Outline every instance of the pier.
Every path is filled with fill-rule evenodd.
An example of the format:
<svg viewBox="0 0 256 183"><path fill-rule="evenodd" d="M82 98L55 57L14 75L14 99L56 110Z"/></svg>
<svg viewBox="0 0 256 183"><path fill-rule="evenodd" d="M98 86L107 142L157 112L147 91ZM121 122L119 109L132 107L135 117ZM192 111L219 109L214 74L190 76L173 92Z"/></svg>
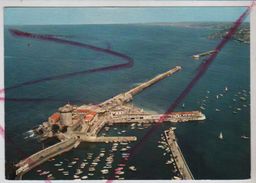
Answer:
<svg viewBox="0 0 256 183"><path fill-rule="evenodd" d="M77 133L73 135L76 135L81 141L88 142L99 142L106 143L123 142L130 142L135 141L138 139L134 136L119 136L105 137L89 136L79 133Z"/></svg>
<svg viewBox="0 0 256 183"><path fill-rule="evenodd" d="M16 179L21 179L23 175L35 167L43 163L49 159L56 156L61 154L74 148L77 142L77 140L76 138L72 138L58 143L54 145L40 151L36 153L21 161L15 166L19 168L16 171Z"/></svg>
<svg viewBox="0 0 256 183"><path fill-rule="evenodd" d="M170 129L165 131L165 137L168 144L173 158L181 179L189 180L193 180L194 178L186 162L181 150L180 149L175 136L174 132L170 127Z"/></svg>
<svg viewBox="0 0 256 183"><path fill-rule="evenodd" d="M206 56L211 55L217 52L216 50L212 50L210 51L209 51L198 54L193 55L192 58L196 60L200 59L200 57L202 57Z"/></svg>
<svg viewBox="0 0 256 183"><path fill-rule="evenodd" d="M57 137L61 142L42 150L32 155L16 164L17 169L16 173L17 179L21 179L24 174L40 164L53 157L77 147L81 143L88 143L92 142L97 143L128 142L136 141L138 139L134 136L97 136L105 125L113 125L119 123L125 124L126 123L157 123L162 114L153 114L135 106L130 103L135 95L141 92L145 89L181 70L181 66L177 66L167 71L158 75L152 79L143 83L136 87L126 92L117 95L97 105L85 104L80 106L68 104L61 107L47 119L49 120L39 125L38 128L34 129L34 133L41 137L43 140L48 138ZM172 112L165 118L165 122L172 122L174 123L181 122L200 121L205 119L205 115L199 111L191 111L189 112Z"/></svg>
<svg viewBox="0 0 256 183"><path fill-rule="evenodd" d="M191 122L200 121L205 119L205 115L203 114L199 111L192 111L188 113L184 112L173 112L169 114L150 114L146 113L130 114L126 114L115 116L112 119L111 123L157 123L162 116L165 115L165 122L179 123L184 122Z"/></svg>

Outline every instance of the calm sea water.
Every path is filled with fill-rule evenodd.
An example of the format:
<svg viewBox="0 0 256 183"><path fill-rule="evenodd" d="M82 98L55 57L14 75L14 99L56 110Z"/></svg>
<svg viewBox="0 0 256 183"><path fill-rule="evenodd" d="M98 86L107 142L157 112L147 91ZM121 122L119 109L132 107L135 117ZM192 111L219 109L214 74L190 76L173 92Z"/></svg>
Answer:
<svg viewBox="0 0 256 183"><path fill-rule="evenodd" d="M129 25L81 25L19 26L5 27L5 88L24 82L50 76L120 63L121 59L81 48L50 42L13 37L8 33L8 28L14 28L30 32L45 34L54 34L68 36L64 39L74 40L125 53L134 59L134 67L110 72L95 73L40 83L6 91L6 98L39 98L58 99L59 101L5 102L5 118L6 134L11 140L6 141L6 167L41 149L42 145L32 138L24 139L24 133L48 118L50 114L56 111L59 106L63 105L69 101L80 100L86 103L99 103L148 79L177 65L182 66L182 71L168 78L149 88L134 98L135 104L148 110L163 113L185 87L195 74L199 65L203 61L194 61L190 56L196 53L213 49L219 40L208 40L207 36L215 30L204 27L181 27L157 25ZM201 122L178 124L174 125L165 123L153 133L137 151L135 156L130 159L128 164L137 166L138 172L125 171L124 179L170 179L172 175L170 165L164 164L168 157L163 155L164 151L157 147L157 142L164 130L172 126L177 126L176 133L180 147L195 178L200 179L244 179L250 177L250 140L240 139L241 135L250 136L250 108L249 45L230 41L214 61L207 72L184 100L185 108L178 107L176 111L200 110L200 106L204 103L206 120ZM53 164L60 161L71 161L75 157L85 158L87 152L93 152L95 156L99 154L99 149L105 146L107 155L111 144L92 144L82 144L78 148L57 157L54 162L47 162L25 175L23 179L45 179L45 176L38 176L37 169L50 170L56 179L73 179L72 173L68 176L63 176ZM142 130L129 131L123 135L131 134L142 137L148 129ZM100 171L103 164L99 163L95 175L90 179L98 179L102 178ZM224 140L218 140L219 132L223 132ZM117 153L113 161L117 163L121 155ZM117 127L126 130L131 128L125 125ZM111 129L109 135L117 134L115 130ZM240 96L245 96L246 101L239 100ZM225 85L230 90L224 92ZM88 166L83 174L88 174ZM221 92L223 96L216 98ZM69 171L75 172L75 167ZM220 109L218 113L215 108ZM236 110L236 115L232 112Z"/></svg>

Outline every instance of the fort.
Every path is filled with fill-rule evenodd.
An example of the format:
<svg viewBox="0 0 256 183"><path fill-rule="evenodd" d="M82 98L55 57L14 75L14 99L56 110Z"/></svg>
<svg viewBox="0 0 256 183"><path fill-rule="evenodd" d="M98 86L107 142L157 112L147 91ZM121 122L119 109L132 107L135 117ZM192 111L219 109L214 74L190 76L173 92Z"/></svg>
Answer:
<svg viewBox="0 0 256 183"><path fill-rule="evenodd" d="M107 143L114 142L129 142L138 140L135 136L117 136L107 137L98 135L102 128L106 125L110 125L132 123L158 123L161 116L165 115L164 122L170 122L174 123L183 122L205 120L205 115L199 111L181 112L172 112L168 114L152 114L131 104L133 96L141 92L145 89L173 74L181 70L181 66L177 66L168 71L158 75L152 79L124 93L119 94L97 105L87 105L85 104L80 106L68 104L61 107L49 117L47 121L44 122L34 129L34 132L39 135L42 140L54 137L56 137L61 141L30 156L16 164L16 179L22 179L23 175L35 167L41 164L51 158L77 147L82 142L103 142ZM194 177L185 171L184 175L188 175L183 178L190 178ZM177 163L181 163L183 167L184 161L179 160ZM176 149L175 149L173 153L182 153ZM171 134L171 138L175 138L175 136Z"/></svg>

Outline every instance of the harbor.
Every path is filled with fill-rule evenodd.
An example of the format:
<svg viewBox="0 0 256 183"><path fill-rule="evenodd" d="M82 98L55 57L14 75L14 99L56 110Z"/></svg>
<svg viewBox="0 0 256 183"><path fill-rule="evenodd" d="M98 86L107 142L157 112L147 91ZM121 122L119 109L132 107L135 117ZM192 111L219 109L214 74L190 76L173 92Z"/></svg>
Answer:
<svg viewBox="0 0 256 183"><path fill-rule="evenodd" d="M118 95L97 105L83 105L79 106L68 104L59 108L58 112L53 113L48 119L48 121L42 123L38 128L34 129L34 132L43 140L54 137L56 137L61 141L54 145L40 151L32 155L16 164L17 169L16 171L17 179L21 179L23 175L35 167L51 158L77 147L80 143L84 142L89 143L93 142L104 143L114 143L119 142L119 143L136 141L138 139L134 136L98 136L98 135L104 126L109 125L129 123L137 124L150 123L157 123L163 114L151 114L143 110L128 103L133 100L133 96L163 79L181 70L181 66L177 66L172 69L159 75L148 81L143 83L127 92ZM179 122L200 121L205 119L205 115L199 111L192 111L190 112L172 112L165 117L165 122L171 122L175 123Z"/></svg>

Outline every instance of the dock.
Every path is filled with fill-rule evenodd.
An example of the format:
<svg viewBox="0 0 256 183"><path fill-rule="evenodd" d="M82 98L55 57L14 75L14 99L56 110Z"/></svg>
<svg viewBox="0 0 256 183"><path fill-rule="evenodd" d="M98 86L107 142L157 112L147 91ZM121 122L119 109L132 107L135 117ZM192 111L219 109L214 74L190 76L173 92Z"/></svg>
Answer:
<svg viewBox="0 0 256 183"><path fill-rule="evenodd" d="M209 51L198 54L193 55L192 58L196 60L200 59L200 57L202 57L206 56L211 55L217 52L216 50L212 50L210 51Z"/></svg>
<svg viewBox="0 0 256 183"><path fill-rule="evenodd" d="M82 133L77 133L73 135L77 136L81 141L88 142L98 142L107 143L124 142L130 142L135 141L138 139L134 136L119 136L105 137L89 136L85 135Z"/></svg>
<svg viewBox="0 0 256 183"><path fill-rule="evenodd" d="M170 128L171 129L167 130L164 132L165 136L167 142L176 166L179 173L180 178L184 180L193 180L194 178L186 162L181 150L180 149L175 136L174 131Z"/></svg>
<svg viewBox="0 0 256 183"><path fill-rule="evenodd" d="M205 115L199 111L192 111L188 113L184 112L173 112L169 114L157 114L139 113L125 114L117 116L113 116L112 120L111 121L112 124L116 124L121 123L119 124L126 123L157 123L162 116L165 116L165 122L179 123L186 122L191 122L200 121L206 119Z"/></svg>

